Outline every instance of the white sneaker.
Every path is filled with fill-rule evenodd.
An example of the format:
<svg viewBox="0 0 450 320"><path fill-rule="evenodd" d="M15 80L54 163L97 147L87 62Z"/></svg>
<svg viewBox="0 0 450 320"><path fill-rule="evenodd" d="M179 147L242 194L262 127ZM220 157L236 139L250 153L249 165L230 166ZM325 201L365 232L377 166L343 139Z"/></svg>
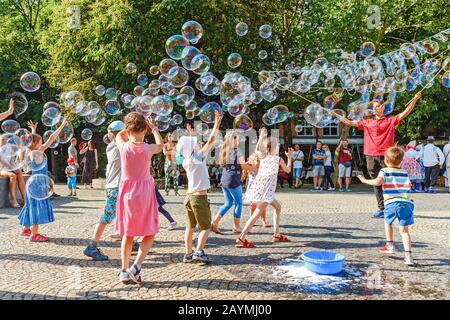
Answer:
<svg viewBox="0 0 450 320"><path fill-rule="evenodd" d="M405 265L410 266L414 266L415 264L413 260L411 255L406 254L405 257L404 261Z"/></svg>
<svg viewBox="0 0 450 320"><path fill-rule="evenodd" d="M127 283L130 282L131 278L130 280L129 274L125 271L121 271L118 276L118 280L123 283Z"/></svg>
<svg viewBox="0 0 450 320"><path fill-rule="evenodd" d="M171 223L170 224L167 229L167 230L171 231L169 230L174 230L177 226L177 222L175 221Z"/></svg>
<svg viewBox="0 0 450 320"><path fill-rule="evenodd" d="M335 188L329 188L328 191L335 191Z"/></svg>

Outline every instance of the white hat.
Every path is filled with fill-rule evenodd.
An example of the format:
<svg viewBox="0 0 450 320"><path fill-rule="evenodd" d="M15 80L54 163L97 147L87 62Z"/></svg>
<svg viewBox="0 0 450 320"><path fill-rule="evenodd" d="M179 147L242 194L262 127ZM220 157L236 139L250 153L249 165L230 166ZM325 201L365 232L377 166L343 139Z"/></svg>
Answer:
<svg viewBox="0 0 450 320"><path fill-rule="evenodd" d="M183 137L180 137L177 143L176 149L177 153L181 154L184 158L189 158L191 155L194 149L197 144L197 137L185 136L181 136Z"/></svg>

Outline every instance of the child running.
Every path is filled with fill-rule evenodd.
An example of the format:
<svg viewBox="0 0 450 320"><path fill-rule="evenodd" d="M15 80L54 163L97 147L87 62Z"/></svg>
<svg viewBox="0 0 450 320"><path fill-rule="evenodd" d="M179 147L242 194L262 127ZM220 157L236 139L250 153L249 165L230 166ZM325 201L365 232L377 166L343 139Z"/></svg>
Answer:
<svg viewBox="0 0 450 320"><path fill-rule="evenodd" d="M253 226L263 210L270 204L275 210L273 221L274 225L274 234L272 238L272 242L285 242L290 240L286 236L279 234L279 226L281 211L281 204L275 198L275 192L277 184L277 179L278 171L280 166L286 172L290 174L292 162L293 149L289 148L286 154L289 163L286 164L284 160L278 156L279 152L279 144L277 139L273 137L267 138L263 139L262 145L264 152L267 155L260 160L260 164L258 172L253 182L245 195L245 201L256 203L256 209L246 224L240 235L236 240L236 247L241 248L252 248L256 246L246 239L246 235Z"/></svg>
<svg viewBox="0 0 450 320"><path fill-rule="evenodd" d="M137 284L142 284L142 278L140 274L143 262L151 247L155 236L159 230L158 209L153 178L150 173L151 159L153 155L162 151L163 147L163 141L158 130L154 125L151 119L146 120L142 115L136 112L131 112L125 118L125 129L118 133L116 139L117 146L120 152L121 162L121 176L118 194L116 228L123 237L121 248L122 269L119 275L119 281L128 283L130 279ZM132 245L134 237L142 237L139 250L134 264L129 269L129 263L132 251ZM150 128L157 144L148 144L144 142L145 135Z"/></svg>
<svg viewBox="0 0 450 320"><path fill-rule="evenodd" d="M24 236L30 236L30 242L47 242L49 238L44 235L39 234L39 225L50 223L54 221L54 216L51 202L49 198L41 200L31 198L27 189L26 195L25 204L20 213L18 218L19 218L20 225L24 227L21 234ZM44 144L41 136L36 133L37 124L29 123L30 127L32 130L33 141L29 151L39 151L38 155L34 155L31 163L32 175L42 174L44 175L48 175L48 168L46 162L41 169L41 166L44 160L44 153L57 138L66 124L68 119L64 118L60 125L50 136Z"/></svg>
<svg viewBox="0 0 450 320"><path fill-rule="evenodd" d="M384 212L385 226L385 230L387 241L386 245L380 248L380 252L385 253L395 253L395 248L393 240L393 229L392 224L398 218L400 226L399 228L403 243L405 254L404 263L409 266L413 266L414 262L412 258L411 249L411 240L408 227L414 223L413 215L414 209L413 201L410 199L411 187L411 183L408 176L408 172L400 168L404 155L402 148L395 146L389 148L385 153L385 162L387 168L381 169L377 178L369 180L360 175L357 177L364 183L373 186L382 186L385 207Z"/></svg>
<svg viewBox="0 0 450 320"><path fill-rule="evenodd" d="M207 263L210 261L204 250L205 245L210 232L211 224L211 214L210 205L208 200L207 193L210 188L210 182L207 165L207 156L214 146L214 142L218 133L221 120L219 112L215 112L215 121L214 126L206 144L202 148L198 145L195 132L190 124L186 126L190 136L188 137L184 136L180 137L177 146L177 152L184 157L183 166L186 172L188 180L188 190L184 203L187 215L187 224L185 234L185 254L183 258L183 263L200 262ZM200 229L196 251L192 252L194 230L198 226Z"/></svg>
<svg viewBox="0 0 450 320"><path fill-rule="evenodd" d="M67 184L69 191L70 192L68 196L77 196L76 192L77 174L76 176L77 170L77 166L74 158L70 157L69 159L68 157L67 164L68 164L65 170L65 172L67 179Z"/></svg>
<svg viewBox="0 0 450 320"><path fill-rule="evenodd" d="M232 231L233 233L238 234L242 231L240 225L240 219L242 211L243 202L242 201L242 170L250 170L251 166L245 163L244 157L238 148L239 144L239 137L236 132L233 130L227 133L224 138L219 155L219 165L224 168L222 173L221 184L225 199L225 203L220 208L212 223L211 228L217 235L222 233L218 226L219 222L234 204L234 217Z"/></svg>

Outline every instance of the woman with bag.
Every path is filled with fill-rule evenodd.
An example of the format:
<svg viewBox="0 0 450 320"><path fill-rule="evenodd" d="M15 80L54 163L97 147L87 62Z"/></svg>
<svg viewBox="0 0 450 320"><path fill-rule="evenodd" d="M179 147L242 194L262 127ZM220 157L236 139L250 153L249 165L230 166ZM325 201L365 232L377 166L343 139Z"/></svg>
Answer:
<svg viewBox="0 0 450 320"><path fill-rule="evenodd" d="M242 190L242 184L241 180L242 176L242 170L251 170L252 166L245 163L244 157L238 148L239 142L239 138L235 131L230 131L225 136L221 148L219 156L219 164L223 169L221 179L221 185L225 199L225 203L219 210L212 223L211 228L217 235L222 233L218 227L219 222L232 206L235 206L234 211L233 232L238 234L241 232L240 221L243 203Z"/></svg>
<svg viewBox="0 0 450 320"><path fill-rule="evenodd" d="M342 188L343 181L341 181L345 178L346 189L344 191L349 192L352 190L349 188L351 181L351 163L352 157L351 152L349 149L349 145L348 140L344 139L340 141L336 151L339 157L338 163L339 171L338 180L339 188L339 192L343 192L343 186Z"/></svg>

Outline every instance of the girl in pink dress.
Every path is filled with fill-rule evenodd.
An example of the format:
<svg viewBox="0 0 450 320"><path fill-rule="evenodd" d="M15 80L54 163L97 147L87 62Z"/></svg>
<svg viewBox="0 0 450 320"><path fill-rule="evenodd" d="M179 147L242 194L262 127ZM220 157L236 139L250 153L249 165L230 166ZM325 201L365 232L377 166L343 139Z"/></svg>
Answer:
<svg viewBox="0 0 450 320"><path fill-rule="evenodd" d="M406 145L406 151L403 160L401 164L401 168L407 171L409 178L411 182L411 192L420 192L420 184L424 179L424 172L422 172L421 166L418 160L420 156L420 152L416 148L416 141L412 141Z"/></svg>
<svg viewBox="0 0 450 320"><path fill-rule="evenodd" d="M117 208L116 228L122 237L121 253L122 267L119 277L120 281L126 283L131 280L139 285L142 281L140 274L142 264L152 245L155 234L159 231L158 210L153 178L150 173L150 167L152 155L161 152L163 148L163 141L158 131L151 120L146 120L140 113L132 112L125 117L125 128L116 137L116 141L121 157L121 165L122 169L119 190ZM135 262L130 269L129 264L132 251L132 245L134 237L143 237L140 246ZM149 145L143 141L148 130L152 130L156 144Z"/></svg>
<svg viewBox="0 0 450 320"><path fill-rule="evenodd" d="M247 234L261 214L267 207L270 204L275 210L273 222L274 226L274 234L272 238L272 242L282 242L289 241L286 236L279 234L279 226L281 210L281 204L275 199L275 195L279 165L285 172L290 173L291 169L293 149L289 148L287 153L288 163L286 164L284 160L278 156L279 152L279 144L277 138L271 137L264 139L262 144L264 147L266 156L261 159L256 177L246 192L244 202L256 203L256 208L250 218L247 222L240 235L236 240L236 247L243 248L250 248L255 247L253 243L245 239Z"/></svg>

